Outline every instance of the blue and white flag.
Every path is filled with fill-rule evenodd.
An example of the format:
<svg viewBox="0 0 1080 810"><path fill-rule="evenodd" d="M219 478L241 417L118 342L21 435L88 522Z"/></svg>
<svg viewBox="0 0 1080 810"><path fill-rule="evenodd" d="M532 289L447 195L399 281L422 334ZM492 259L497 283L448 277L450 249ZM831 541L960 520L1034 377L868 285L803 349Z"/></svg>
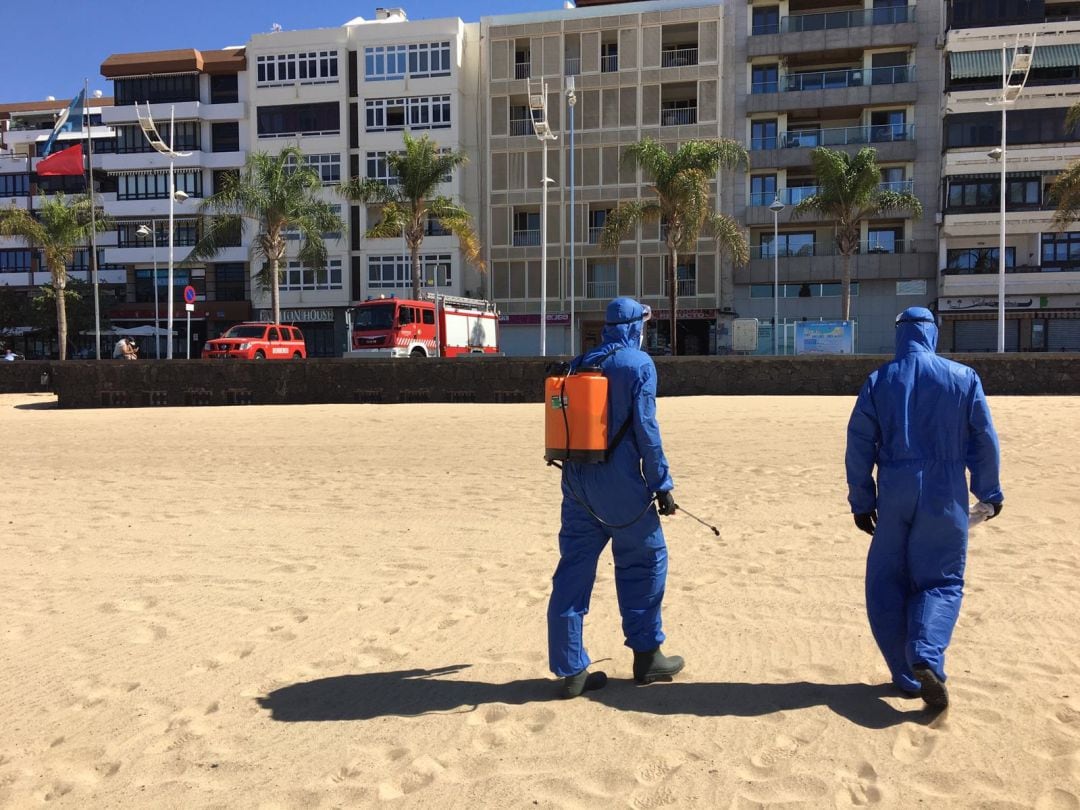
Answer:
<svg viewBox="0 0 1080 810"><path fill-rule="evenodd" d="M85 88L71 101L68 108L61 113L52 132L39 153L41 157L49 155L53 148L58 135L62 132L81 132L83 127L83 111Z"/></svg>

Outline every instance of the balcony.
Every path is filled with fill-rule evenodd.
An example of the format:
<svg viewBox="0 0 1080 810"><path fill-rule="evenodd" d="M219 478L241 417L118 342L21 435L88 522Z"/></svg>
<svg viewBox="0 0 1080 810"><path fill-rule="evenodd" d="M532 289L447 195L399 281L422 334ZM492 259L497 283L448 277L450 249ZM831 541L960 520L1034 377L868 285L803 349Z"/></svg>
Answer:
<svg viewBox="0 0 1080 810"><path fill-rule="evenodd" d="M605 55L600 57L600 70L605 73L610 72L617 72L619 68L618 63L618 57L616 53L612 55Z"/></svg>
<svg viewBox="0 0 1080 810"><path fill-rule="evenodd" d="M761 24L754 27L748 43L749 56L753 57L780 54L812 53L845 48L857 48L910 45L916 44L918 38L914 5L874 9L857 9L793 14L780 18L779 23Z"/></svg>
<svg viewBox="0 0 1080 810"><path fill-rule="evenodd" d="M609 300L618 296L618 284L614 281L596 281L588 280L585 285L585 296L588 298L605 299Z"/></svg>
<svg viewBox="0 0 1080 810"><path fill-rule="evenodd" d="M697 289L696 278L681 278L676 281L676 292L677 296L697 296ZM664 296L668 296L670 288L666 275L662 287Z"/></svg>
<svg viewBox="0 0 1080 810"><path fill-rule="evenodd" d="M692 107L686 107L661 109L660 118L660 126L674 126L691 125L697 123L697 109L695 105Z"/></svg>
<svg viewBox="0 0 1080 810"><path fill-rule="evenodd" d="M534 130L530 119L511 119L509 122L509 134L512 136L522 136L534 134Z"/></svg>
<svg viewBox="0 0 1080 810"><path fill-rule="evenodd" d="M515 79L527 79L531 77L530 63L515 63Z"/></svg>
<svg viewBox="0 0 1080 810"><path fill-rule="evenodd" d="M172 112L177 121L200 119L204 110L216 106L233 106L231 105L202 105L197 100L172 103L159 103L150 105L150 113L163 136L166 131ZM128 105L102 107L101 112L102 124L107 126L115 124L137 123L136 106ZM147 104L139 102L139 111L145 114Z"/></svg>
<svg viewBox="0 0 1080 810"><path fill-rule="evenodd" d="M776 198L785 205L792 206L796 205L804 199L817 193L818 186L799 186L779 189L775 192L751 193L749 205L753 207L768 207ZM911 193L913 188L913 180L907 180L879 183L878 188L883 191L890 191L898 193Z"/></svg>
<svg viewBox="0 0 1080 810"><path fill-rule="evenodd" d="M603 226L597 227L588 227L588 242L591 244L599 244L604 230Z"/></svg>
<svg viewBox="0 0 1080 810"><path fill-rule="evenodd" d="M579 56L567 57L564 64L564 76L578 76L581 72L581 60Z"/></svg>
<svg viewBox="0 0 1080 810"><path fill-rule="evenodd" d="M873 9L863 9L795 14L781 18L779 26L779 33L796 33L845 29L877 25L890 25L915 21L915 6L899 6ZM766 33L777 33L777 31L760 31L755 30L753 34Z"/></svg>
<svg viewBox="0 0 1080 810"><path fill-rule="evenodd" d="M661 68L676 67L684 67L693 66L698 64L698 49L696 45L693 46L664 49L661 53Z"/></svg>
<svg viewBox="0 0 1080 810"><path fill-rule="evenodd" d="M869 86L874 85L891 85L914 81L915 65L906 65L866 69L860 68L794 73L782 76L779 83L762 83L753 85L752 92L756 94L774 92L777 87L783 92L796 92Z"/></svg>
<svg viewBox="0 0 1080 810"><path fill-rule="evenodd" d="M876 105L907 105L917 100L917 87L913 64L868 69L862 68L842 68L831 70L790 73L755 82L747 102L747 113L756 113L819 109L860 108Z"/></svg>
<svg viewBox="0 0 1080 810"><path fill-rule="evenodd" d="M750 260L771 259L775 256L782 258L836 257L840 255L834 240L825 242L803 243L796 246L781 245L775 252L771 243L750 246ZM916 252L915 240L898 240L887 244L880 241L862 241L856 255L891 255L912 253Z"/></svg>
<svg viewBox="0 0 1080 810"><path fill-rule="evenodd" d="M514 230L512 234L512 246L537 246L541 244L541 232L538 230Z"/></svg>

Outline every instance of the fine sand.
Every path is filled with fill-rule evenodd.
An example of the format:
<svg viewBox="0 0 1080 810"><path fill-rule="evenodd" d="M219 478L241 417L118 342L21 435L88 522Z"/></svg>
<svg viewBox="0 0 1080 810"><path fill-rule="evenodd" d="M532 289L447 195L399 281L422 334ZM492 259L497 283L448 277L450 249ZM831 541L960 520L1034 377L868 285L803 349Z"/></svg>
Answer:
<svg viewBox="0 0 1080 810"><path fill-rule="evenodd" d="M585 635L591 654L612 679L606 689L572 701L555 701L546 665L545 611L556 555L559 474L543 464L539 405L359 405L60 411L43 395L0 395L0 455L3 472L0 556L0 806L88 808L571 807L883 807L1080 808L1080 498L1080 398L994 398L990 404L1002 439L1005 509L999 519L972 530L966 598L948 661L953 707L935 719L917 701L893 696L864 615L863 580L866 538L852 526L841 461L851 398L689 398L660 400L659 415L679 502L722 530L720 539L685 515L663 519L670 550L665 649L689 661L676 682L634 687L619 627L610 554L603 556Z"/></svg>

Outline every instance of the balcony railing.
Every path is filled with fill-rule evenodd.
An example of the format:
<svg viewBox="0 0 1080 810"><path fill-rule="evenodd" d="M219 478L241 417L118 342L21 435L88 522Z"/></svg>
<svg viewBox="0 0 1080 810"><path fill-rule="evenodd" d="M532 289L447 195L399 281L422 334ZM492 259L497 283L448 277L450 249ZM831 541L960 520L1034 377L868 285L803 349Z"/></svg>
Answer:
<svg viewBox="0 0 1080 810"><path fill-rule="evenodd" d="M513 231L512 240L513 246L535 246L540 245L540 230L517 230Z"/></svg>
<svg viewBox="0 0 1080 810"><path fill-rule="evenodd" d="M766 192L750 193L750 207L768 207L776 198L785 205L796 205L804 199L818 193L818 186L796 186L798 187L781 188L774 192ZM913 188L913 180L904 180L879 183L878 188L883 191L892 191L898 193L911 193Z"/></svg>
<svg viewBox="0 0 1080 810"><path fill-rule="evenodd" d="M693 296L697 295L696 282L696 278L683 278L676 281L676 290L678 296ZM663 295L669 295L670 286L666 277L663 284Z"/></svg>
<svg viewBox="0 0 1080 810"><path fill-rule="evenodd" d="M816 12L792 15L781 18L779 26L779 33L792 33L853 28L877 25L885 25L912 22L915 17L915 6L898 6L881 8L826 12ZM767 33L756 29L753 34Z"/></svg>
<svg viewBox="0 0 1080 810"><path fill-rule="evenodd" d="M611 281L587 281L585 287L586 298L611 299L617 296L618 292L618 286L617 282Z"/></svg>
<svg viewBox="0 0 1080 810"><path fill-rule="evenodd" d="M564 75L569 76L576 76L581 74L581 61L580 57L567 57L565 60L564 71Z"/></svg>
<svg viewBox="0 0 1080 810"><path fill-rule="evenodd" d="M661 109L661 126L675 126L697 124L697 111L696 107L690 107L688 108Z"/></svg>
<svg viewBox="0 0 1080 810"><path fill-rule="evenodd" d="M588 242L591 244L600 244L602 234L604 230L603 225L598 227L589 227L588 232Z"/></svg>
<svg viewBox="0 0 1080 810"><path fill-rule="evenodd" d="M534 134L532 123L531 119L512 119L509 121L510 135L515 136L520 136Z"/></svg>
<svg viewBox="0 0 1080 810"><path fill-rule="evenodd" d="M879 189L883 191L889 191L897 193L913 193L913 179L907 179L905 180L885 182L879 183Z"/></svg>
<svg viewBox="0 0 1080 810"><path fill-rule="evenodd" d="M530 78L530 63L515 63L515 79L526 79Z"/></svg>
<svg viewBox="0 0 1080 810"><path fill-rule="evenodd" d="M915 140L915 124L896 124L894 125L868 125L836 128L792 130L780 133L779 148L812 148L820 146L831 146ZM752 148L776 148L768 146L772 139L760 139L764 145L759 147L752 143Z"/></svg>
<svg viewBox="0 0 1080 810"><path fill-rule="evenodd" d="M1017 273L1043 273L1080 272L1080 262L1069 262L1040 265L1027 265L1015 266L1007 263L1005 270L1006 274ZM999 271L997 261L995 260L991 263L968 268L952 267L945 267L940 270L942 275L997 275Z"/></svg>
<svg viewBox="0 0 1080 810"><path fill-rule="evenodd" d="M601 72L618 72L618 57L616 53L615 55L605 55L600 57L600 66Z"/></svg>
<svg viewBox="0 0 1080 810"><path fill-rule="evenodd" d="M833 89L906 83L914 81L915 65L904 65L866 69L860 68L807 72L783 75L778 82L765 82L754 84L753 93L762 93L775 92L776 87L785 92L795 92L813 90Z"/></svg>
<svg viewBox="0 0 1080 810"><path fill-rule="evenodd" d="M682 67L698 65L698 48L694 46L672 49L666 49L661 52L661 67Z"/></svg>
<svg viewBox="0 0 1080 810"><path fill-rule="evenodd" d="M800 258L840 256L840 253L834 241L805 243L794 246L780 245L775 253L771 243L767 244L751 245L750 252L750 259L772 259L776 254L781 258ZM857 254L876 255L903 254L916 252L915 240L896 240L892 241L868 240L860 243Z"/></svg>

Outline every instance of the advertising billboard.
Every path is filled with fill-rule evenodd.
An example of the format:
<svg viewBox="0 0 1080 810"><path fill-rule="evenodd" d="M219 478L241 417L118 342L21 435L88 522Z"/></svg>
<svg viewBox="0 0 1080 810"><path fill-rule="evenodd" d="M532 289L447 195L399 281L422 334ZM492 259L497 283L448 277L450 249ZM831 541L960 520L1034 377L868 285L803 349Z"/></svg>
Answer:
<svg viewBox="0 0 1080 810"><path fill-rule="evenodd" d="M854 321L823 321L821 322L796 322L795 345L796 354L854 354Z"/></svg>

